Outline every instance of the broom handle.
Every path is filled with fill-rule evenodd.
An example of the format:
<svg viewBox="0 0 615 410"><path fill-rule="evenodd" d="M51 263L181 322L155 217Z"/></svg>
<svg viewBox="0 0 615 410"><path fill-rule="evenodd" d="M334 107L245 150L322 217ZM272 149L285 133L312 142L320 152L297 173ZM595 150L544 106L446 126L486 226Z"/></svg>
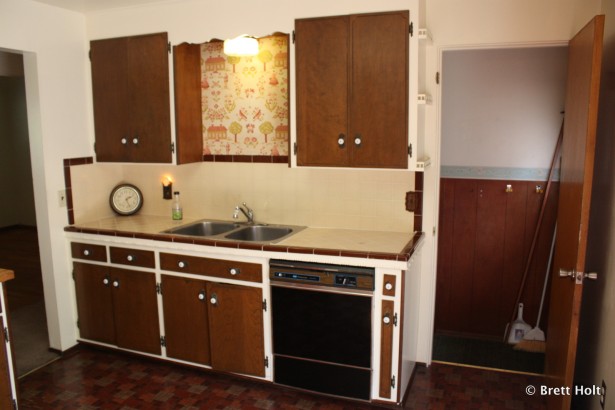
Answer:
<svg viewBox="0 0 615 410"><path fill-rule="evenodd" d="M513 322L515 318L516 308L520 302L521 297L529 271L542 221L544 214L553 176L555 165L560 153L563 137L563 130L564 124L562 123L549 173L546 187L537 222L525 267L521 282L512 314L509 323ZM507 326L505 333L504 340L507 340L510 330L510 326Z"/></svg>
<svg viewBox="0 0 615 410"><path fill-rule="evenodd" d="M535 327L539 327L540 322L541 318L546 290L549 277L555 245L556 236L557 228L557 221L556 223L553 235L549 258L543 286L541 300L540 304L536 323Z"/></svg>

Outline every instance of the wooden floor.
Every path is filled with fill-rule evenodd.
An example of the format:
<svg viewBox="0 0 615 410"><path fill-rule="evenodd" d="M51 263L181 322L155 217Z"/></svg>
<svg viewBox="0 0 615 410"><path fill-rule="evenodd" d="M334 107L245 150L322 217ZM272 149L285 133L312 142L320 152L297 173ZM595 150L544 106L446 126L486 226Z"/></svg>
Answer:
<svg viewBox="0 0 615 410"><path fill-rule="evenodd" d="M36 228L19 226L0 229L0 267L13 270L16 277L6 284L9 311L42 302L44 299L37 233Z"/></svg>

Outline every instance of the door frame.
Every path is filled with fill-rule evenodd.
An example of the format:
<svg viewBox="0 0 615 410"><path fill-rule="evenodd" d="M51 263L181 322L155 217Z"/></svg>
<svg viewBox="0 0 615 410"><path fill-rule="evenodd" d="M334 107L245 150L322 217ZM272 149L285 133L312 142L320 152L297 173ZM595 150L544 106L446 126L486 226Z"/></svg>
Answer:
<svg viewBox="0 0 615 410"><path fill-rule="evenodd" d="M422 269L421 294L430 295L431 299L424 306L424 316L428 319L420 325L419 333L425 335L423 342L419 340L417 356L429 366L432 362L435 317L436 297L439 216L440 188L441 173L440 166L442 139L442 90L446 79L441 79L439 84L427 85L427 90L433 90L432 97L432 105L434 120L431 124L435 125L435 129L431 130L427 129L425 133L434 135L434 146L424 150L432 153L431 166L424 171L424 201L423 228L426 233L427 242L431 241L432 254L423 259ZM559 47L567 47L569 43L567 39L562 41L503 43L499 44L485 43L462 45L444 45L435 47L436 63L432 73L440 73L443 78L442 70L444 52L452 51L527 48ZM428 66L427 71L432 68Z"/></svg>

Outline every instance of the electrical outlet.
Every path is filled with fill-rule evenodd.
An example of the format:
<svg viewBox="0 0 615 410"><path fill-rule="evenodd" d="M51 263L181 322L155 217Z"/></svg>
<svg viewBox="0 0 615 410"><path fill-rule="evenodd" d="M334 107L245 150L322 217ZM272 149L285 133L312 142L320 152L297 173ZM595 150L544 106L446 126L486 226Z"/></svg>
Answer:
<svg viewBox="0 0 615 410"><path fill-rule="evenodd" d="M67 206L66 194L66 190L62 190L58 191L58 203L59 207L63 208Z"/></svg>
<svg viewBox="0 0 615 410"><path fill-rule="evenodd" d="M606 385L604 380L602 380L602 385L600 397L600 404L603 410L605 408L606 394Z"/></svg>

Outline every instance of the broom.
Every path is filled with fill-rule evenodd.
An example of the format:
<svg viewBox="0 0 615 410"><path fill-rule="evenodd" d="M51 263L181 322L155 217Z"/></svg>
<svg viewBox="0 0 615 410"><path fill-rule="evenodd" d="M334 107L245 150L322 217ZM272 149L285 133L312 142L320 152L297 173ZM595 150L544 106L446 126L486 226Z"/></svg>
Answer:
<svg viewBox="0 0 615 410"><path fill-rule="evenodd" d="M536 323L535 327L529 331L525 333L524 337L515 345L513 349L522 351L544 353L546 345L544 332L539 327L546 291L553 255L556 236L556 231L554 231L550 253L543 286L541 300Z"/></svg>

